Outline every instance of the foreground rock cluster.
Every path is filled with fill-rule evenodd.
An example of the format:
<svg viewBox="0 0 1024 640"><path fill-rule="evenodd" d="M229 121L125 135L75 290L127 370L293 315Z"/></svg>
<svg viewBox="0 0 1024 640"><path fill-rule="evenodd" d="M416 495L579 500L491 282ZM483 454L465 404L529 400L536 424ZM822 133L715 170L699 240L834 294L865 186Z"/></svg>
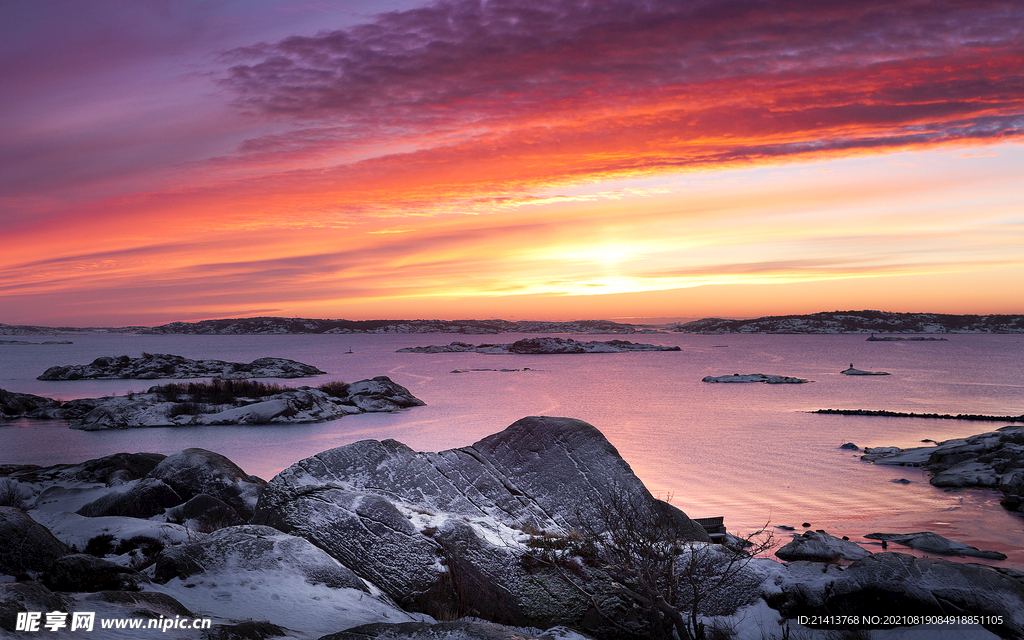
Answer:
<svg viewBox="0 0 1024 640"><path fill-rule="evenodd" d="M248 363L236 363L217 360L194 360L171 354L152 354L144 353L140 358L132 358L126 355L115 357L100 357L86 365L66 365L50 367L36 379L45 381L91 379L181 379L215 377L226 379L268 378L296 378L320 375L326 373L314 366L283 358L263 357Z"/></svg>
<svg viewBox="0 0 1024 640"><path fill-rule="evenodd" d="M0 465L1 482L22 504L0 508L0 577L0 628L13 631L19 611L89 611L112 617L212 617L216 628L205 632L180 631L167 637L356 639L379 638L519 639L576 640L623 637L609 620L628 624L637 614L620 599L623 587L608 578L610 567L569 556L559 568L534 562L536 548L554 548L573 540L573 526L612 505L628 504L657 513L685 536L677 544L717 556L736 553L709 542L706 532L678 509L653 497L601 433L591 425L569 418L527 417L471 446L434 453L416 452L395 440L357 442L300 460L268 482L248 475L225 457L197 448L170 454L118 454L79 464L42 468L29 465ZM1024 635L1024 584L994 570L896 553L871 554L861 549L845 568L834 562L752 560L722 597L700 603L699 612L709 625L719 620L735 625L761 619L763 626L739 637L780 637L791 629L805 638L826 638L826 632L800 627L794 620L801 615L897 614L986 616L984 626L1004 638ZM832 538L804 535L824 548L852 551Z"/></svg>
<svg viewBox="0 0 1024 640"><path fill-rule="evenodd" d="M64 419L75 429L96 430L199 425L292 424L327 421L358 413L399 411L425 404L404 388L383 375L348 384L339 382L327 383L316 388L306 387L291 388L252 382L214 379L208 383L173 384L151 387L147 392L108 397L79 399L61 403L37 396L0 391L0 411L4 417Z"/></svg>

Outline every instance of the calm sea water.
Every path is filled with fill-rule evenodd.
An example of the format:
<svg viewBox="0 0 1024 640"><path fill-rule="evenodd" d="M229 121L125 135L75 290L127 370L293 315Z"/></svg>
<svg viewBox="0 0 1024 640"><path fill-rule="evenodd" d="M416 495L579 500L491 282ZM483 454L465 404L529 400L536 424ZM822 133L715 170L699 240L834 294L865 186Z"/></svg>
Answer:
<svg viewBox="0 0 1024 640"><path fill-rule="evenodd" d="M80 461L120 451L170 452L200 446L226 455L247 471L268 479L285 467L316 452L360 440L394 438L418 450L434 451L468 445L528 415L570 416L598 426L654 493L666 497L692 516L724 515L731 531L744 532L764 524L819 528L860 541L865 533L928 530L1012 556L1002 565L1024 568L1024 520L1003 511L994 492L946 492L930 486L920 470L869 465L838 445L905 447L993 430L1004 423L815 415L807 412L822 408L854 408L943 413L1024 415L1024 336L953 335L945 342L866 342L864 336L804 336L656 334L632 337L634 341L681 346L680 352L529 356L502 356L467 353L431 355L394 353L400 347L451 342L510 342L524 336L454 336L427 335L155 336L113 335L64 336L72 345L0 346L0 388L64 399L144 391L150 381L41 382L34 378L51 365L89 362L100 355L141 355L142 351L246 362L261 356L286 357L315 365L330 373L316 378L284 382L294 386L388 375L428 404L399 414L360 415L315 425L163 428L99 432L75 431L58 422L16 421L0 425L0 462L48 464ZM733 373L781 374L814 380L804 385L706 384L700 378ZM838 374L852 363L861 369L890 371L891 376L851 377ZM525 369L529 371L451 373L456 368ZM615 336L572 336L582 340L608 340ZM905 477L910 485L891 482Z"/></svg>

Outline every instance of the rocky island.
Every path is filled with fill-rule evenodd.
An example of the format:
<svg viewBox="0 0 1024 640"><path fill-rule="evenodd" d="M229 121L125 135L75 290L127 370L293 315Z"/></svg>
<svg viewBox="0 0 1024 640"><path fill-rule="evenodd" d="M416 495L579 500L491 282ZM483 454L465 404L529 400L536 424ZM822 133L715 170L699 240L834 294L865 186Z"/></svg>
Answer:
<svg viewBox="0 0 1024 640"><path fill-rule="evenodd" d="M853 363L851 363L849 368L840 372L841 374L853 376L884 376L891 375L887 372L881 371L871 371L858 369L854 368Z"/></svg>
<svg viewBox="0 0 1024 640"><path fill-rule="evenodd" d="M756 373L750 374L741 374L735 373L730 375L716 376L706 376L702 378L702 382L709 383L755 383L778 384L799 384L811 382L809 380L800 378L780 375Z"/></svg>
<svg viewBox="0 0 1024 640"><path fill-rule="evenodd" d="M1024 426L1007 426L997 430L968 437L944 441L931 446L902 449L895 447L866 448L862 460L876 464L923 467L931 473L930 483L938 487L954 489L994 489L1003 493L1002 506L1011 511L1024 512Z"/></svg>
<svg viewBox="0 0 1024 640"><path fill-rule="evenodd" d="M570 418L528 417L472 445L435 453L419 453L394 440L367 440L325 451L290 466L268 482L248 475L221 454L189 448L171 455L121 453L86 462L45 467L0 464L0 492L10 503L0 509L0 626L13 633L19 612L96 611L98 620L118 617L150 619L203 618L213 623L210 630L175 630L172 638L284 638L334 640L381 638L450 638L454 640L573 640L622 638L626 630L649 638L662 610L677 611L707 630L742 627L740 637L825 639L829 624L805 627L798 616L872 615L973 616L981 623L943 626L966 637L985 629L1004 638L1024 635L1024 584L988 567L854 548L820 532L800 536L827 552L853 558L847 567L830 560L783 563L710 542L705 531L682 511L653 497L596 427ZM727 587L694 601L683 588L657 607L642 605L613 555L614 538L587 538L575 527L610 508L652 514L662 532L675 532L670 564L684 581L696 566L703 586L727 575Z"/></svg>
<svg viewBox="0 0 1024 640"><path fill-rule="evenodd" d="M27 394L13 394L0 389L0 401L5 417L65 419L73 429L94 430L200 425L291 424L327 421L358 413L398 411L425 404L406 389L383 376L348 384L336 381L314 388L306 386L293 388L244 380L214 379L207 383L171 384L151 387L147 392L108 397L71 400L63 403Z"/></svg>
<svg viewBox="0 0 1024 640"><path fill-rule="evenodd" d="M470 352L505 355L512 354L572 354L595 353L615 353L639 351L681 351L679 346L666 346L638 343L621 340L583 342L564 338L542 337L522 339L510 344L486 344L474 345L463 342L453 342L448 345L435 345L420 347L409 347L398 349L397 353L423 353L432 354L439 353Z"/></svg>
<svg viewBox="0 0 1024 640"><path fill-rule="evenodd" d="M327 373L314 366L282 358L265 357L257 359L250 363L235 363L216 360L194 360L171 354L154 354L144 353L140 358L132 358L126 355L115 357L100 357L86 365L67 365L50 367L36 379L43 381L93 379L181 379L214 377L226 379L264 378L293 378L308 377Z"/></svg>

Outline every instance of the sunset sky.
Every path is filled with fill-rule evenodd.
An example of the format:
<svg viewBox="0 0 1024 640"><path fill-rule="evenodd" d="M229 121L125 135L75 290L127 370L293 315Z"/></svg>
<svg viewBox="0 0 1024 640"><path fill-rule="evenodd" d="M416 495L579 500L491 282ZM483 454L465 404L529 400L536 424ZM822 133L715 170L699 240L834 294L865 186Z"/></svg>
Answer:
<svg viewBox="0 0 1024 640"><path fill-rule="evenodd" d="M501 0L481 2L222 0L4 0L0 13L0 322L12 324L121 325L260 315L326 318L473 318L540 319L752 316L850 309L960 313L1024 313L1024 2L1014 1L777 1Z"/></svg>

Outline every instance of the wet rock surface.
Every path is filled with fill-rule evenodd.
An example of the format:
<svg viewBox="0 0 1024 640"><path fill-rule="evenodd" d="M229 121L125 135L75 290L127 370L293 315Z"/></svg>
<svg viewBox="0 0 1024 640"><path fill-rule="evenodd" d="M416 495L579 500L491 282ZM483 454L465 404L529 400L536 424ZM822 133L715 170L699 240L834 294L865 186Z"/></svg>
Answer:
<svg viewBox="0 0 1024 640"><path fill-rule="evenodd" d="M890 533L873 533L865 535L865 538L897 543L918 550L943 555L974 557L987 559L1000 560L1006 559L1006 555L1000 552L984 550L952 540L931 532L917 532L908 534Z"/></svg>

